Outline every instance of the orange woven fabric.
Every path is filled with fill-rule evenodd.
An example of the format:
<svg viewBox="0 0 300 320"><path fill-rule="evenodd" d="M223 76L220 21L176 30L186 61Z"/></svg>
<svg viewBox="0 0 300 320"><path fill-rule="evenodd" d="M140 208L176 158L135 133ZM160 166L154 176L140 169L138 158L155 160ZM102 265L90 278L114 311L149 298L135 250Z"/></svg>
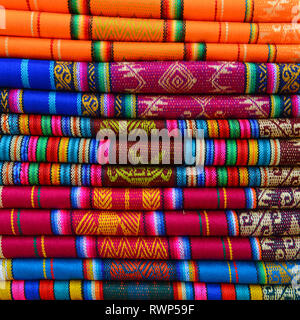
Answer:
<svg viewBox="0 0 300 320"><path fill-rule="evenodd" d="M300 45L277 45L255 44L227 44L205 43L186 43L124 42L117 42L74 40L46 39L34 38L10 37L0 36L0 57L39 59L70 61L104 62L113 61L121 61L182 60L201 61L205 60L216 61L220 60L227 61L262 62L285 62L296 63L300 61Z"/></svg>
<svg viewBox="0 0 300 320"><path fill-rule="evenodd" d="M47 13L24 11L6 10L6 28L0 30L0 35L64 39L126 41L173 42L196 42L219 43L233 43L300 44L300 24L268 23L249 23L227 22L189 21L173 20L121 18L51 13Z"/></svg>
<svg viewBox="0 0 300 320"><path fill-rule="evenodd" d="M251 0L57 0L53 1L45 0L0 0L0 4L8 9L51 12L85 14L109 16L134 17L145 18L174 19L220 21L259 22L292 22L295 15L295 9L299 4L298 0L281 1Z"/></svg>

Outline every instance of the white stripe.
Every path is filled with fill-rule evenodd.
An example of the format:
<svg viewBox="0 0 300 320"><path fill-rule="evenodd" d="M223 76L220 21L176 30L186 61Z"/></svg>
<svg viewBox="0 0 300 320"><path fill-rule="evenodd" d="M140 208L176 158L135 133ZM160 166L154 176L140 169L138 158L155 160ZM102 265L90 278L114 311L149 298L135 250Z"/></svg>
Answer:
<svg viewBox="0 0 300 320"><path fill-rule="evenodd" d="M3 264L4 260L0 260L0 281L7 280L5 274L4 270L5 271L4 267L3 269Z"/></svg>
<svg viewBox="0 0 300 320"><path fill-rule="evenodd" d="M93 280L91 283L91 288L90 286L91 290L91 295L93 300L96 300L95 290L96 292L95 287L95 283Z"/></svg>
<svg viewBox="0 0 300 320"><path fill-rule="evenodd" d="M34 2L34 9L35 11L39 11L39 9L38 5L37 0L33 0Z"/></svg>
<svg viewBox="0 0 300 320"><path fill-rule="evenodd" d="M8 43L9 37L5 37L5 51L6 57L9 57L9 50Z"/></svg>
<svg viewBox="0 0 300 320"><path fill-rule="evenodd" d="M266 178L265 171L261 168L260 167L261 182L262 186L261 184L261 187L266 187L266 185L264 183Z"/></svg>
<svg viewBox="0 0 300 320"><path fill-rule="evenodd" d="M203 139L196 139L196 166L204 166L205 156L205 140Z"/></svg>
<svg viewBox="0 0 300 320"><path fill-rule="evenodd" d="M248 45L244 44L244 56L243 60L245 63L247 56L247 46Z"/></svg>
<svg viewBox="0 0 300 320"><path fill-rule="evenodd" d="M57 50L58 52L57 51L58 56L58 60L62 60L61 53L61 40L59 40L61 39L57 40Z"/></svg>
<svg viewBox="0 0 300 320"><path fill-rule="evenodd" d="M33 38L34 36L34 13L36 12L31 12L31 34Z"/></svg>
<svg viewBox="0 0 300 320"><path fill-rule="evenodd" d="M224 0L221 0L221 12L220 21L223 21L224 7Z"/></svg>
<svg viewBox="0 0 300 320"><path fill-rule="evenodd" d="M225 42L228 42L229 26L228 22L225 22Z"/></svg>

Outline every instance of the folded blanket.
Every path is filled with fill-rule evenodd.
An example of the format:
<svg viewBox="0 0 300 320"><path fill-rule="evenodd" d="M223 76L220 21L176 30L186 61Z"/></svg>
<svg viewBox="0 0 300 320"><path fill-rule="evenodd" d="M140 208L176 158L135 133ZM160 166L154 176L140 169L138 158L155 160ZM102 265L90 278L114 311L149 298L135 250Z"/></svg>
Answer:
<svg viewBox="0 0 300 320"><path fill-rule="evenodd" d="M223 43L295 44L299 44L300 30L300 25L297 23L275 23L271 22L267 23L227 22L180 20L147 19L111 17L101 16L76 15L53 13L45 13L30 11L25 11L5 10L5 28L0 30L0 35L42 38L70 39L89 40L135 41L164 42L200 42Z"/></svg>
<svg viewBox="0 0 300 320"><path fill-rule="evenodd" d="M92 164L129 164L134 165L145 164L157 165L162 164L209 166L276 166L280 165L293 166L300 164L300 139L248 139L181 139L172 140L168 136L156 141L150 139L146 136L137 142L118 140L111 138L104 140L80 138L33 136L19 136L5 135L0 137L0 161L47 162Z"/></svg>
<svg viewBox="0 0 300 320"><path fill-rule="evenodd" d="M126 0L55 0L55 2L47 0L1 0L0 4L9 9L48 12L54 12L80 14L87 14L105 16L137 17L144 18L177 19L204 20L221 21L236 21L273 22L292 22L295 15L294 9L298 4L297 0L292 0L276 3L260 0L254 0L250 2L240 0L236 1L224 0Z"/></svg>
<svg viewBox="0 0 300 320"><path fill-rule="evenodd" d="M256 93L265 94L296 94L300 93L300 64L276 64L272 63L260 64L233 62L170 62L166 61L136 62L89 63L85 62L66 62L42 60L12 59L1 58L0 63L0 87L37 89L48 90L106 92L129 93L157 93L162 94L167 93L176 94L180 93L199 94L235 94L243 93L252 94ZM79 101L71 107L78 106ZM52 101L52 106L56 104Z"/></svg>
<svg viewBox="0 0 300 320"><path fill-rule="evenodd" d="M287 96L263 95L259 96L255 95L248 96L222 95L167 95L163 96L149 95L136 95L79 93L52 91L26 90L15 89L0 89L0 112L6 113L50 114L84 116L96 118L126 118L155 119L235 119L290 118L300 118L300 96L296 95Z"/></svg>
<svg viewBox="0 0 300 320"><path fill-rule="evenodd" d="M77 210L5 209L0 209L0 234L5 235L89 235L116 236L232 236L287 236L300 235L300 219L299 210L273 210L259 211L243 210L235 211L231 210L221 211L156 211L146 212L122 211L118 212L110 211Z"/></svg>
<svg viewBox="0 0 300 320"><path fill-rule="evenodd" d="M2 273L0 273L0 279L5 280L85 280L140 281L181 281L194 282L217 283L258 284L271 285L290 284L293 277L293 272L300 268L300 262L279 262L211 261L175 261L127 260L73 259L4 259L0 261Z"/></svg>
<svg viewBox="0 0 300 320"><path fill-rule="evenodd" d="M296 209L300 208L300 188L181 188L100 188L78 187L48 187L44 186L38 187L32 187L6 186L0 188L0 208L32 208L36 209L40 208L51 209L88 209L111 210L141 210L145 211L160 210L179 210L220 209Z"/></svg>
<svg viewBox="0 0 300 320"><path fill-rule="evenodd" d="M72 236L28 236L24 237L6 236L0 236L0 258L58 258L62 257L69 258L106 258L119 259L180 260L252 260L277 261L300 260L300 237L295 236L291 237L265 237L261 238L247 237L240 238L236 237L110 237L80 236L76 237Z"/></svg>
<svg viewBox="0 0 300 320"><path fill-rule="evenodd" d="M0 300L129 300L231 300L299 300L299 295L295 289L290 285L246 285L224 284L213 284L182 282L117 282L109 281L105 282L99 281L63 281L43 280L41 281L9 281L3 282L3 288L0 292Z"/></svg>
<svg viewBox="0 0 300 320"><path fill-rule="evenodd" d="M22 162L0 162L0 185L12 185L77 186L106 187L249 187L287 187L291 186L295 187L300 186L300 167L215 167L211 166L202 168L201 167L143 166L107 166L83 164L34 163Z"/></svg>
<svg viewBox="0 0 300 320"><path fill-rule="evenodd" d="M243 44L191 43L125 42L116 42L77 40L32 38L4 36L0 36L0 57L59 60L70 61L106 62L111 61L120 61L185 60L202 61L200 60L215 61L233 61L256 62L290 62L295 63L300 61L300 52L299 45L261 44Z"/></svg>
<svg viewBox="0 0 300 320"><path fill-rule="evenodd" d="M98 132L107 130L108 134L114 132L117 136L127 134L137 134L138 130L142 130L149 135L157 130L166 130L171 134L179 136L197 137L200 135L204 138L245 139L254 138L300 138L300 119L249 119L227 120L222 119L218 120L126 120L86 118L59 116L16 114L0 114L0 134L21 135L71 137L76 137L91 138L96 137Z"/></svg>

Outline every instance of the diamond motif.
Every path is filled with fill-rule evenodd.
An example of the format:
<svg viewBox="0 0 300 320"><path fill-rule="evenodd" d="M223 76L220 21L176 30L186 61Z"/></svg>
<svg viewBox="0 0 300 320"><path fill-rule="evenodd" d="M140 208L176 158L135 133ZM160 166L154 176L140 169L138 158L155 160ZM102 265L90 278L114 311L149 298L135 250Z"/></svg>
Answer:
<svg viewBox="0 0 300 320"><path fill-rule="evenodd" d="M189 70L183 65L178 62L176 62L169 67L158 81L158 84L168 92L171 93L177 93L188 92L194 85L197 81L197 80Z"/></svg>

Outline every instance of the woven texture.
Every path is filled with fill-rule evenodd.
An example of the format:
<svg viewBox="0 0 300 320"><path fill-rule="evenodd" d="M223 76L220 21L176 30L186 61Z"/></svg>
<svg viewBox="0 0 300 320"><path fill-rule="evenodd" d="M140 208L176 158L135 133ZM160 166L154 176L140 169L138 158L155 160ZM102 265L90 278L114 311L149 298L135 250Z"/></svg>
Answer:
<svg viewBox="0 0 300 320"><path fill-rule="evenodd" d="M118 260L82 259L36 259L32 260L28 259L7 259L0 262L5 280L81 280L144 281L181 281L194 282L217 283L260 284L290 284L292 277L292 269L300 267L300 262L263 262L223 261L164 261Z"/></svg>
<svg viewBox="0 0 300 320"><path fill-rule="evenodd" d="M152 211L148 212L122 211L117 212L111 211L76 210L48 210L0 209L0 234L17 236L26 235L90 235L113 236L224 236L291 236L300 234L300 223L299 210L274 210L260 211L242 210L236 211L232 210L220 211Z"/></svg>
<svg viewBox="0 0 300 320"><path fill-rule="evenodd" d="M0 87L52 90L75 91L132 93L165 93L178 94L182 93L197 94L203 93L208 94L236 93L287 94L298 94L300 90L300 64L276 64L272 63L264 64L243 63L235 62L140 62L98 63L43 61L20 59L4 59L0 60Z"/></svg>
<svg viewBox="0 0 300 320"><path fill-rule="evenodd" d="M131 1L118 0L57 0L53 2L46 0L2 0L1 4L8 9L64 13L130 17L150 18L196 20L221 21L235 21L246 22L250 21L259 22L291 22L294 17L293 7L298 4L297 0L291 0L287 2L280 2L276 3L259 0L247 1L243 0L233 1L227 0L223 1L205 0L129 0Z"/></svg>
<svg viewBox="0 0 300 320"><path fill-rule="evenodd" d="M58 258L62 257L71 258L101 258L124 259L179 260L252 260L277 261L300 260L300 237L295 236L283 237L264 237L260 238L252 237L246 237L242 238L234 237L128 237L119 237L63 236L59 237L53 236L30 236L24 237L0 236L0 258Z"/></svg>
<svg viewBox="0 0 300 320"><path fill-rule="evenodd" d="M297 283L300 267L300 45L299 0L0 0L0 300L300 300L300 293Z"/></svg>
<svg viewBox="0 0 300 320"><path fill-rule="evenodd" d="M198 61L225 61L262 62L278 62L293 63L298 61L300 51L299 45L271 44L228 44L206 43L201 42L197 43L188 43L128 42L118 42L98 41L76 40L50 39L0 36L0 57L56 60L75 61L101 62L118 61L169 61L177 60Z"/></svg>
<svg viewBox="0 0 300 320"><path fill-rule="evenodd" d="M192 137L196 137L200 135L204 138L244 139L255 138L299 138L300 119L267 119L211 120L127 120L103 119L57 116L55 116L18 114L0 114L0 134L19 135L48 136L64 136L89 138L96 137L99 130L107 130L107 132L112 132L119 136L121 134L130 134L138 133L139 129L143 130L150 135L155 130L161 130L165 129L171 134L177 131L177 135Z"/></svg>
<svg viewBox="0 0 300 320"><path fill-rule="evenodd" d="M85 116L96 118L129 118L152 119L232 119L293 118L300 118L300 99L298 95L286 96L263 96L248 95L242 96L223 95L225 96L211 95L192 96L186 95L167 95L163 96L147 95L138 95L130 94L126 95L118 94L97 94L89 93L79 94L70 92L66 93L62 92L13 89L9 90L5 89L0 90L0 112L6 113L49 114Z"/></svg>
<svg viewBox="0 0 300 320"><path fill-rule="evenodd" d="M110 281L106 282L96 281L61 281L44 280L40 281L8 281L4 283L4 288L0 292L0 299L3 300L115 300L208 300L299 300L298 292L293 289L291 285L245 285L223 284L190 283L186 282L163 282L146 283L144 282L114 282Z"/></svg>
<svg viewBox="0 0 300 320"><path fill-rule="evenodd" d="M270 43L283 44L295 44L299 43L300 29L297 24L277 23L220 22L210 21L173 20L153 19L123 18L116 17L79 15L46 13L27 11L6 10L5 14L6 18L6 29L0 29L0 35L45 38L72 39L85 40L91 39L96 40L128 41L177 42L202 42L225 43L258 43L266 44Z"/></svg>
<svg viewBox="0 0 300 320"><path fill-rule="evenodd" d="M249 187L271 187L300 186L300 167L208 167L200 168L195 167L147 166L142 167L138 166L133 167L127 166L111 166L66 164L48 163L8 162L0 162L0 185L26 185L81 186L104 187L196 187Z"/></svg>
<svg viewBox="0 0 300 320"><path fill-rule="evenodd" d="M171 141L169 145L160 141L155 142L148 140L140 141L139 148L135 149L136 142L128 142L126 146L121 142L112 139L106 140L88 139L82 138L23 136L5 135L0 137L0 161L51 162L67 163L106 164L119 164L124 157L128 162L125 163L140 164L146 163L155 164L174 164L179 165L188 164L192 165L235 166L272 166L285 165L287 166L300 164L300 139L281 140L275 139L251 139L247 140L211 139L194 139L186 140L183 145L181 138L178 142ZM190 157L193 156L194 160Z"/></svg>
<svg viewBox="0 0 300 320"><path fill-rule="evenodd" d="M276 209L280 208L295 209L300 208L300 188L191 188L105 188L71 187L29 187L5 186L0 188L0 208L15 208L76 209L122 210L141 210L145 211L160 210L187 210L210 209L257 209L261 208ZM23 195L16 198L16 194Z"/></svg>

